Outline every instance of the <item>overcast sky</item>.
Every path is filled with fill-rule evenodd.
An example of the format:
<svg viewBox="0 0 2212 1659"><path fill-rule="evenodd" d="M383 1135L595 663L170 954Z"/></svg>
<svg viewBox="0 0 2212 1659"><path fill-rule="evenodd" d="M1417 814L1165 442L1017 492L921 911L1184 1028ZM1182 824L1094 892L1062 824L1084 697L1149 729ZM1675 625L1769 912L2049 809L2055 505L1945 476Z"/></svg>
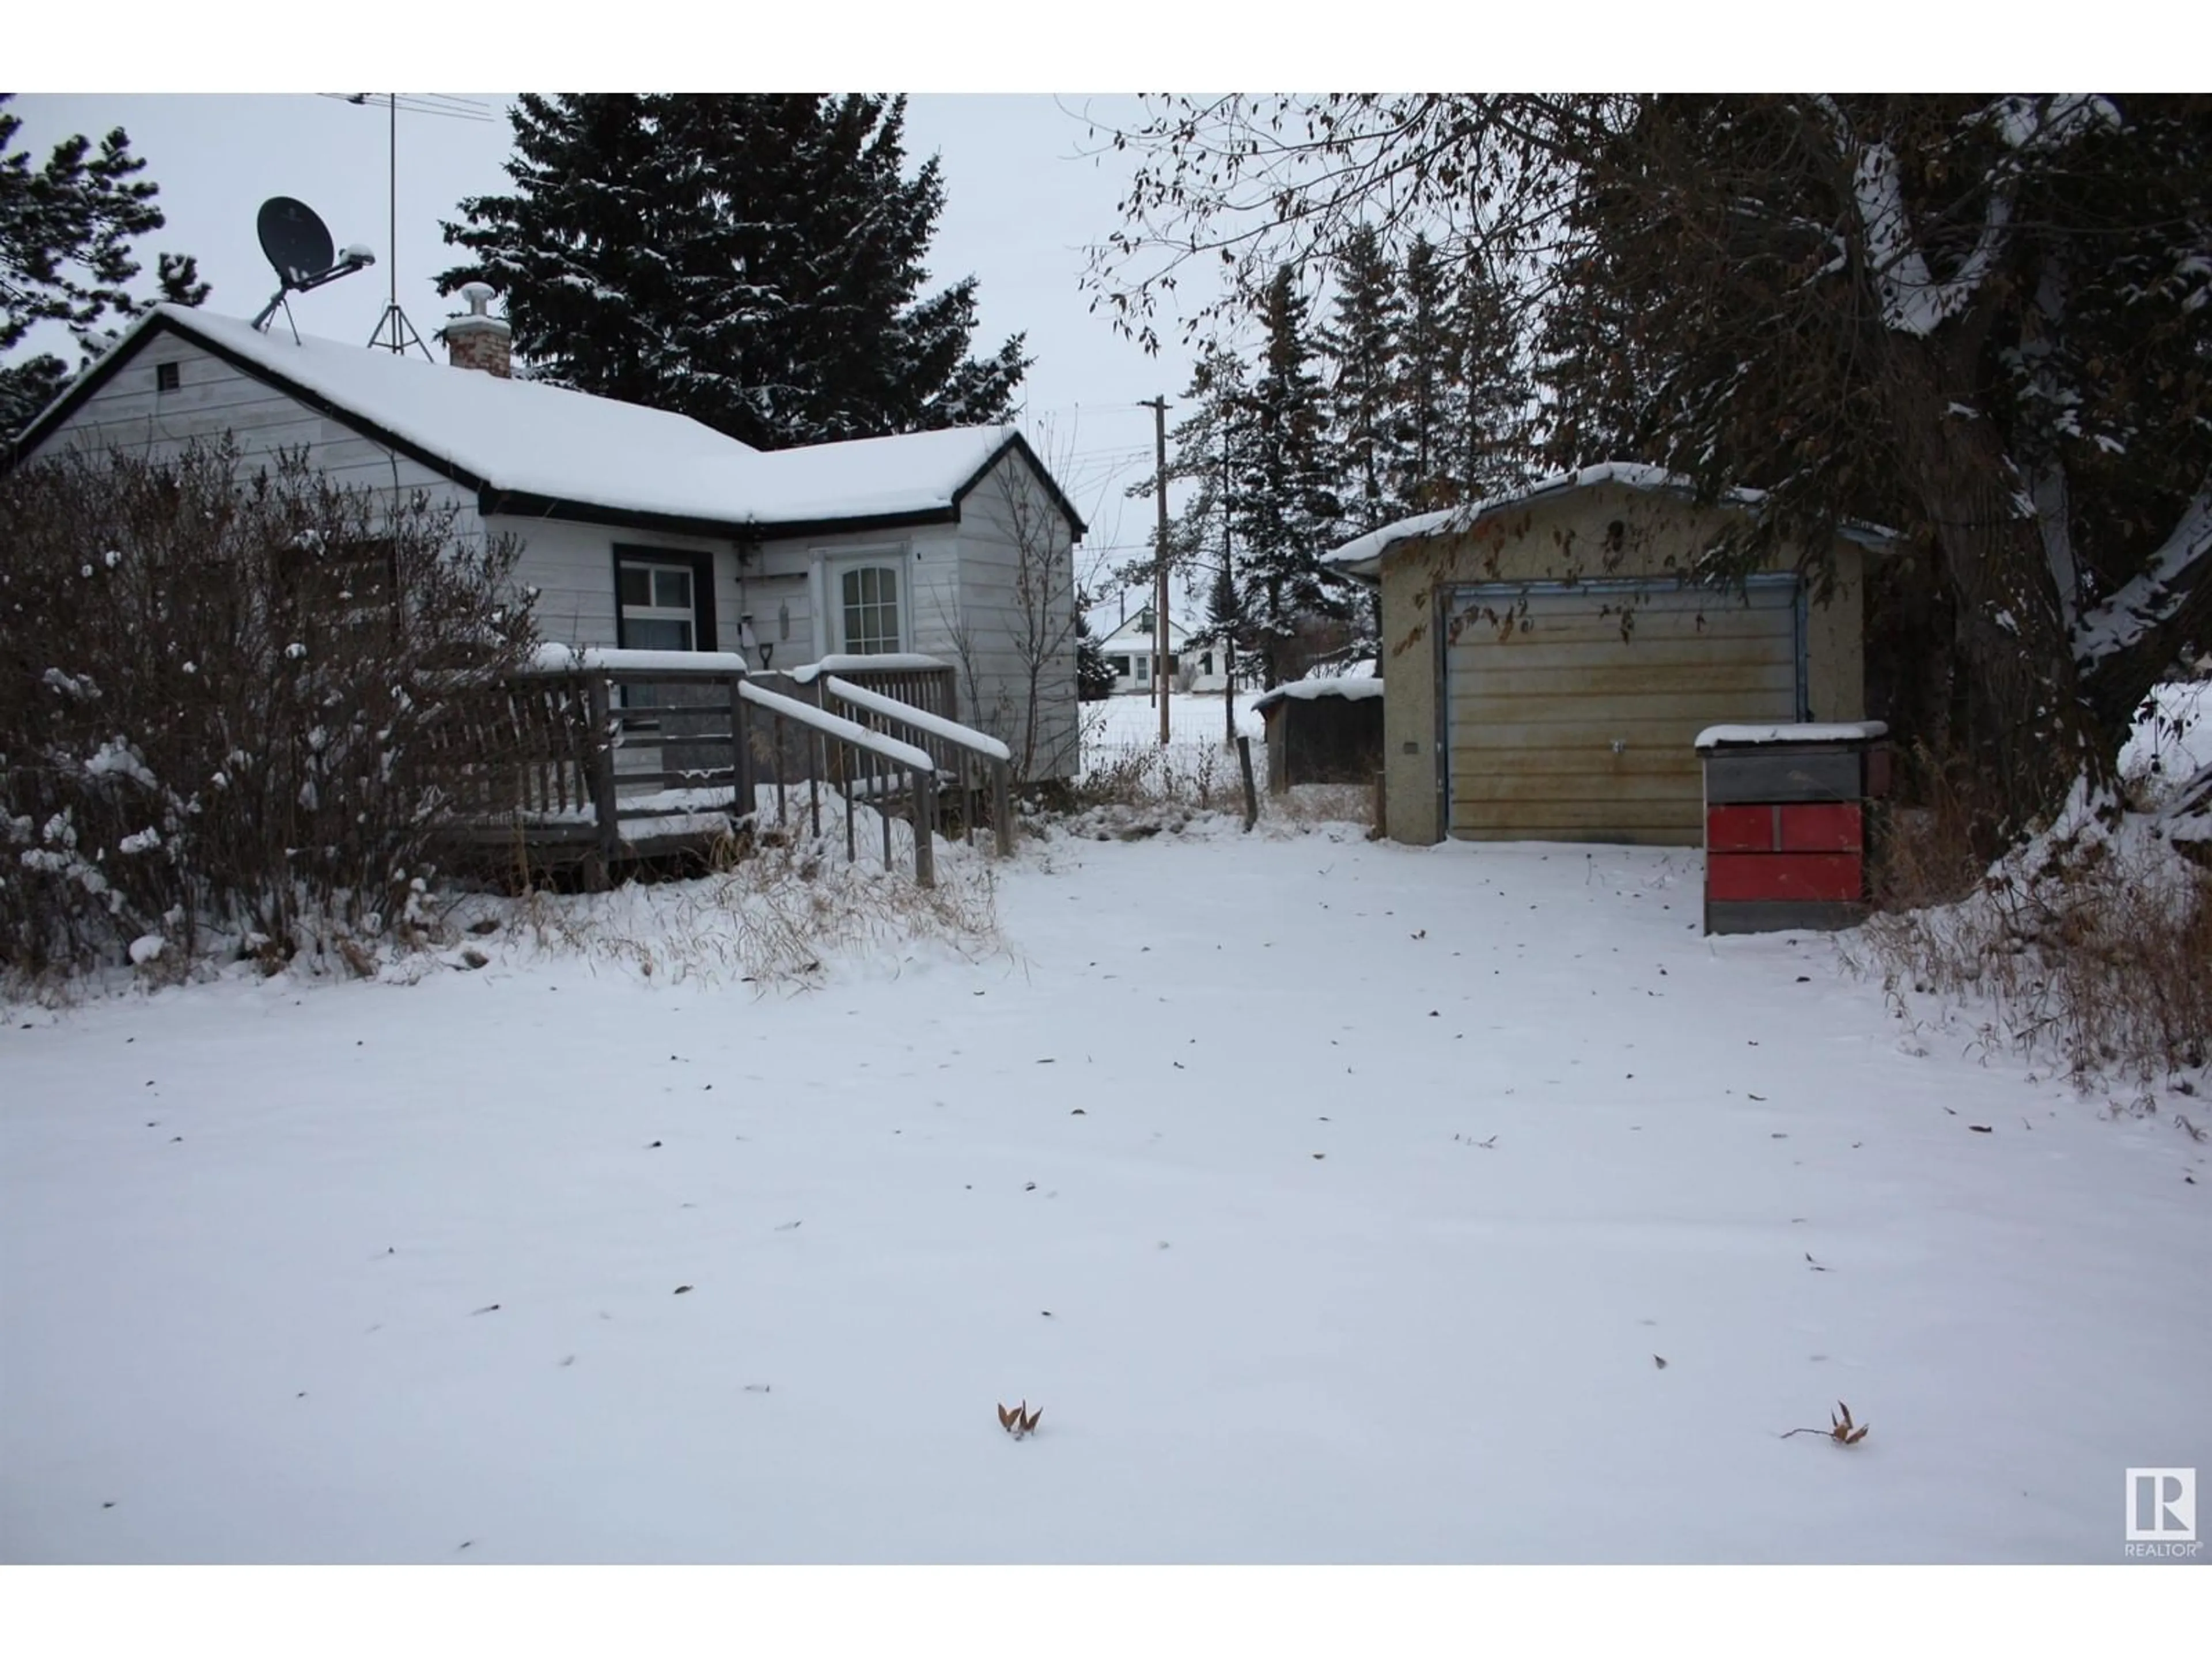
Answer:
<svg viewBox="0 0 2212 1659"><path fill-rule="evenodd" d="M168 223L143 250L149 273L157 248L193 253L213 289L210 308L240 317L257 312L276 286L253 230L258 204L271 195L295 196L318 210L339 246L362 241L377 253L377 266L291 301L301 331L366 343L384 314L396 270L399 305L426 340L458 304L436 295L432 277L456 259L438 228L464 197L507 188L501 165L511 150L505 94L464 94L493 118L469 119L398 112L396 258L391 230L391 126L387 110L320 95L24 95L8 106L24 124L15 141L40 160L58 139L124 126L156 184ZM1133 113L1137 100L1011 94L913 96L908 113L908 160L940 155L948 198L928 259L933 282L979 278L978 353L1020 331L1036 361L1026 377L1022 425L1048 457L1092 526L1085 550L1097 563L1117 562L1150 534L1150 503L1124 501L1123 488L1153 464L1152 416L1138 400L1182 390L1188 362L1171 337L1156 359L1116 335L1078 286L1087 246L1115 228L1124 173L1078 155L1089 145L1082 110Z"/></svg>

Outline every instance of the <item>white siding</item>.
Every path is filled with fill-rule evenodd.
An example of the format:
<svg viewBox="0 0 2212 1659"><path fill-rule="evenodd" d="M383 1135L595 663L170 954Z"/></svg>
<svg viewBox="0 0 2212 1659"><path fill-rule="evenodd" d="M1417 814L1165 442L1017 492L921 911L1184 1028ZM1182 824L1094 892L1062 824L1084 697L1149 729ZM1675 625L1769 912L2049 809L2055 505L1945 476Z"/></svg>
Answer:
<svg viewBox="0 0 2212 1659"><path fill-rule="evenodd" d="M612 646L617 643L614 561L616 547L711 554L714 558L714 605L717 646L723 649L738 649L741 597L736 544L731 540L670 535L658 532L501 514L483 521L491 533L511 533L521 541L520 579L538 589L536 614L541 635L547 641L580 646Z"/></svg>
<svg viewBox="0 0 2212 1659"><path fill-rule="evenodd" d="M426 491L433 500L460 505L469 532L477 527L473 495L426 466L366 439L349 427L319 414L270 385L243 374L194 343L167 332L156 335L70 416L48 442L56 446L122 452L142 459L176 454L194 440L234 434L241 448L241 472L246 476L270 467L278 452L306 448L313 463L342 485ZM157 368L175 363L180 385L168 392L157 389Z"/></svg>
<svg viewBox="0 0 2212 1659"><path fill-rule="evenodd" d="M479 515L474 493L234 368L197 343L165 332L152 338L64 422L52 442L149 455L173 453L194 439L234 434L246 474L266 468L277 452L305 448L312 463L342 484L418 491L460 508L464 533L514 534L522 544L520 580L538 590L538 627L546 640L585 646L617 641L613 550L619 544L714 555L716 642L738 649L743 617L753 617L756 665L787 669L813 660L822 652L820 568L823 560L860 550L890 549L906 574L908 647L956 665L963 720L999 734L1020 751L1027 688L1020 637L1037 626L1017 593L1024 518L1051 552L1054 587L1048 628L1066 630L1073 606L1070 529L1026 463L1009 456L965 498L960 524L769 541L741 563L738 543L557 520ZM1060 641L1041 683L1036 776L1073 776L1076 763L1075 643L1071 631ZM172 362L179 369L177 390L158 390L156 369Z"/></svg>
<svg viewBox="0 0 2212 1659"><path fill-rule="evenodd" d="M971 716L1021 754L1028 684L1022 640L1034 636L1054 646L1037 686L1039 713L1032 777L1073 777L1078 766L1078 732L1071 530L1039 479L1018 457L1009 455L965 497L957 536L959 552L958 628L968 649L960 660L964 702L971 681L979 707ZM1050 595L1041 616L1032 616L1019 591L1024 535L1031 544L1030 558L1050 554Z"/></svg>

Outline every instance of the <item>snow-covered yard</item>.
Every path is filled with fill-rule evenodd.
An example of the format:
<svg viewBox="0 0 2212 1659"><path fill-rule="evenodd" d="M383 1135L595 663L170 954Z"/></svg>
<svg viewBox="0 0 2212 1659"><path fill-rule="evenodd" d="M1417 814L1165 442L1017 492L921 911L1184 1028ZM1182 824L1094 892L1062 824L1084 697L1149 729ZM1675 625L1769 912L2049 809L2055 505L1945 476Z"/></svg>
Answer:
<svg viewBox="0 0 2212 1659"><path fill-rule="evenodd" d="M1696 854L1616 848L1370 845L1352 834L1051 842L999 882L1003 944L967 959L940 945L834 956L800 993L540 954L495 934L487 967L404 985L232 981L12 1018L0 1044L0 1557L13 1561L971 1561L2119 1560L2125 1468L2212 1465L2212 1323L2203 1315L2212 1166L2172 1118L2120 1117L1954 1032L1901 1020L1817 938L1702 939ZM1839 1398L1872 1432L1855 1447L1782 1431L1826 1425ZM997 1405L1042 1407L1034 1438L1008 1438Z"/></svg>
<svg viewBox="0 0 2212 1659"><path fill-rule="evenodd" d="M1119 695L1079 706L1083 767L1087 773L1133 752L1148 752L1158 750L1158 705L1146 696ZM1200 750L1221 750L1227 737L1221 696L1215 694L1177 695L1170 696L1170 751L1184 768L1194 762ZM1237 732L1253 741L1255 765L1264 776L1263 754L1264 721L1253 708L1259 693L1240 693L1236 696Z"/></svg>

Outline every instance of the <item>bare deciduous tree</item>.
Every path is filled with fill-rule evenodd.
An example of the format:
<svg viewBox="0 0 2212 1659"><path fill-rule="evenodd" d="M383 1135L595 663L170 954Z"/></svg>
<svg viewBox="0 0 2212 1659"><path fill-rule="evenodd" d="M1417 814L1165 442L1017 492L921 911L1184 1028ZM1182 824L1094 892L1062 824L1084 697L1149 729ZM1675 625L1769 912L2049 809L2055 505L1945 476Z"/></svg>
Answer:
<svg viewBox="0 0 2212 1659"><path fill-rule="evenodd" d="M1077 671L1079 605L1073 573L1072 528L1053 492L1031 467L1012 463L1001 468L1006 532L1000 576L1004 597L988 626L964 613L951 636L965 702L979 724L1009 746L1018 777L1027 781L1072 772L1078 756Z"/></svg>

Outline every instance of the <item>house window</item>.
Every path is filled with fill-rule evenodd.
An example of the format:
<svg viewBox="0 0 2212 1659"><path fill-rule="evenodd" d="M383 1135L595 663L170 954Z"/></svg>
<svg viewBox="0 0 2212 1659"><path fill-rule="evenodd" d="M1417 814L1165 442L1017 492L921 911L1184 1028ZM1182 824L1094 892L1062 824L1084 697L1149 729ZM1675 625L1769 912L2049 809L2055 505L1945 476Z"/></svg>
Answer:
<svg viewBox="0 0 2212 1659"><path fill-rule="evenodd" d="M689 651L699 649L696 572L690 563L662 562L639 556L623 556L617 562L620 643L624 648Z"/></svg>
<svg viewBox="0 0 2212 1659"><path fill-rule="evenodd" d="M180 388L180 364L174 362L165 362L156 366L156 387L159 392L173 392Z"/></svg>
<svg viewBox="0 0 2212 1659"><path fill-rule="evenodd" d="M617 646L629 650L711 651L717 648L714 614L714 560L711 553L618 546L615 550ZM666 688L647 684L619 686L621 706L629 710L649 709L672 700ZM629 724L634 730L651 730L651 723L633 719Z"/></svg>
<svg viewBox="0 0 2212 1659"><path fill-rule="evenodd" d="M842 636L838 647L844 653L866 655L896 653L902 650L898 571L883 564L844 568L838 575Z"/></svg>
<svg viewBox="0 0 2212 1659"><path fill-rule="evenodd" d="M1131 677L1131 660L1127 655L1109 657L1108 666L1117 678L1127 678Z"/></svg>
<svg viewBox="0 0 2212 1659"><path fill-rule="evenodd" d="M287 625L318 653L346 638L372 645L396 631L399 613L399 590L395 546L389 539L374 538L355 543L294 547L281 568L284 586L281 599L293 608L293 621Z"/></svg>

